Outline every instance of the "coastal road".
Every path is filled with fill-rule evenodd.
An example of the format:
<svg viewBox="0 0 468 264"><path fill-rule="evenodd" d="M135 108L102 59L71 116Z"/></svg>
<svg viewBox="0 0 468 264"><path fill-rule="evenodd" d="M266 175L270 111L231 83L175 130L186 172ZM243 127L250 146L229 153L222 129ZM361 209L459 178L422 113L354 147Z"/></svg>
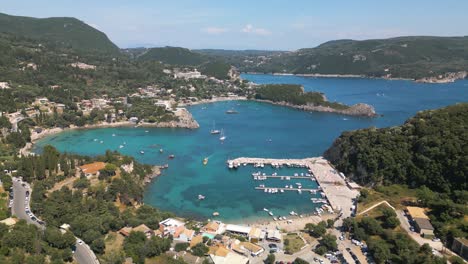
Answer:
<svg viewBox="0 0 468 264"><path fill-rule="evenodd" d="M83 242L79 239L77 239L76 247L74 255L74 257L78 263L83 264L99 264L99 262L93 251L91 250L87 244ZM79 240L80 241L82 242L80 244Z"/></svg>
<svg viewBox="0 0 468 264"><path fill-rule="evenodd" d="M11 208L12 212L12 215L16 215L20 219L24 219L27 223L36 225L39 228L43 230L45 229L45 225L42 225L38 222L36 217L30 217L26 211L28 206L29 209L29 204L31 189L28 183L23 182L18 178L13 178L13 193L14 197L13 200L13 204ZM30 192L27 196L26 192Z"/></svg>
<svg viewBox="0 0 468 264"><path fill-rule="evenodd" d="M27 223L36 225L39 228L43 230L45 229L45 224L39 224L42 222L36 216L30 217L26 211L26 207L30 208L29 207L30 196L32 191L28 183L24 182L19 178L13 178L13 204L11 208L12 212L12 215L16 215L18 219L23 219L27 221ZM97 258L94 253L87 244L83 242L77 237L76 248L74 253L74 257L79 264L99 264ZM28 190L29 195L25 194Z"/></svg>

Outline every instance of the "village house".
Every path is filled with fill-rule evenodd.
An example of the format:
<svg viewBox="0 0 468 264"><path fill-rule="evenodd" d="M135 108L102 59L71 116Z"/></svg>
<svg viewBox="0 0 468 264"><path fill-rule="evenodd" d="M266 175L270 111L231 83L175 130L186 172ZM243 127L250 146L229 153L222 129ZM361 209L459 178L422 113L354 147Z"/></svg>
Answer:
<svg viewBox="0 0 468 264"><path fill-rule="evenodd" d="M79 167L80 171L88 178L92 177L93 176L99 176L99 171L103 169L104 169L106 164L103 162L94 162L92 163L83 165Z"/></svg>
<svg viewBox="0 0 468 264"><path fill-rule="evenodd" d="M96 68L96 66L87 64L86 63L78 62L74 62L76 63L71 63L70 66L72 66L72 67L81 69L86 70L95 70Z"/></svg>
<svg viewBox="0 0 468 264"><path fill-rule="evenodd" d="M227 224L225 229L226 231L232 234L248 237L251 230L251 227L242 226L230 224Z"/></svg>
<svg viewBox="0 0 468 264"><path fill-rule="evenodd" d="M171 218L169 218L164 220L159 223L159 229L161 232L163 236L174 235L178 227L182 227L185 226L185 223L179 220Z"/></svg>
<svg viewBox="0 0 468 264"><path fill-rule="evenodd" d="M208 222L202 229L203 232L213 234L221 234L221 223L216 221L210 221L212 222Z"/></svg>
<svg viewBox="0 0 468 264"><path fill-rule="evenodd" d="M0 82L0 89L9 89L10 87L8 82Z"/></svg>
<svg viewBox="0 0 468 264"><path fill-rule="evenodd" d="M268 230L266 239L270 241L279 242L282 240L282 236L279 230Z"/></svg>
<svg viewBox="0 0 468 264"><path fill-rule="evenodd" d="M468 260L468 239L462 238L454 238L454 240L452 244L452 251L456 253L466 260Z"/></svg>
<svg viewBox="0 0 468 264"><path fill-rule="evenodd" d="M186 226L181 226L176 229L176 230L173 237L175 241L176 240L182 242L190 242L194 236L195 232L194 230L188 229L184 227Z"/></svg>
<svg viewBox="0 0 468 264"><path fill-rule="evenodd" d="M414 221L415 229L415 231L419 233L422 236L426 238L430 238L430 237L434 236L434 228L430 222L429 218L426 214L424 208L408 206L406 209L407 214L409 215L411 220Z"/></svg>
<svg viewBox="0 0 468 264"><path fill-rule="evenodd" d="M147 226L143 224L133 228L131 227L124 227L119 230L118 233L126 237L128 237L129 236L131 232L141 232L145 234L148 238L152 237L154 234L153 230L151 229Z"/></svg>

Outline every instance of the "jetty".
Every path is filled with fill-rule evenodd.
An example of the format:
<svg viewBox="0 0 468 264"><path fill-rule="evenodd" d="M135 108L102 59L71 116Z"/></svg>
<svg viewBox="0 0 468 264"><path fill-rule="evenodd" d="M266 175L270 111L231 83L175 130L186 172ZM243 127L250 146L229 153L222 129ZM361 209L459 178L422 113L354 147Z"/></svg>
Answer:
<svg viewBox="0 0 468 264"><path fill-rule="evenodd" d="M252 175L252 176L254 179L259 178L266 178L264 179L273 178L279 178L282 180L299 179L307 179L315 181L316 179L312 176L289 176L271 175Z"/></svg>
<svg viewBox="0 0 468 264"><path fill-rule="evenodd" d="M260 187L255 187L256 190L269 190L267 189L275 190L292 191L296 191L296 192L300 190L300 191L307 192L316 192L320 191L319 189L303 188L293 188L275 187L266 187L258 186Z"/></svg>
<svg viewBox="0 0 468 264"><path fill-rule="evenodd" d="M346 177L335 170L331 164L327 160L322 157L318 157L299 159L279 159L261 158L242 157L227 161L229 169L234 169L242 165L250 164L259 165L257 164L280 166L307 168L316 180L321 190L325 195L331 206L335 211L341 212L343 218L350 217L354 207L354 200L359 194L358 188L352 188L347 184ZM305 189L300 189L303 191L308 191ZM262 187L267 189L267 187ZM292 189L286 188L288 190Z"/></svg>

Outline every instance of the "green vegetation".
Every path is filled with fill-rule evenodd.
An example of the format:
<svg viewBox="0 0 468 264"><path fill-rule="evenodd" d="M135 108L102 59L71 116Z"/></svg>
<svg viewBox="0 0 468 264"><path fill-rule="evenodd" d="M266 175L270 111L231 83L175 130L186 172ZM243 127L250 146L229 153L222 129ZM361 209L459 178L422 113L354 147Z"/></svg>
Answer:
<svg viewBox="0 0 468 264"><path fill-rule="evenodd" d="M195 256L202 257L206 255L208 253L209 249L204 243L199 243L193 247L192 248L192 254Z"/></svg>
<svg viewBox="0 0 468 264"><path fill-rule="evenodd" d="M276 259L275 255L273 254L269 254L266 259L265 262L265 264L274 264Z"/></svg>
<svg viewBox="0 0 468 264"><path fill-rule="evenodd" d="M152 60L155 61L159 61L165 64L177 65L182 66L195 66L199 65L208 61L208 57L206 57L199 53L193 52L189 49L177 47L162 47L160 48L151 48L147 50L142 54L138 56L138 60L143 61L148 61Z"/></svg>
<svg viewBox="0 0 468 264"><path fill-rule="evenodd" d="M304 88L299 85L285 84L270 84L257 87L255 91L255 99L272 101L273 102L283 102L291 104L300 106L304 105L323 106L329 107L337 109L344 109L348 108L348 106L333 102L328 102L325 98L323 94L318 92L304 92Z"/></svg>
<svg viewBox="0 0 468 264"><path fill-rule="evenodd" d="M45 40L50 44L63 47L86 51L96 51L110 53L119 53L118 47L109 40L105 34L75 18L58 17L54 18L46 18L42 19L29 17L13 16L0 13L0 32L12 34L41 41Z"/></svg>
<svg viewBox="0 0 468 264"><path fill-rule="evenodd" d="M63 234L57 229L49 228L43 234L36 226L27 224L24 220L21 220L9 229L6 225L0 223L0 263L45 263L45 257L49 255L51 263L60 263L67 262L72 260L72 255L71 246L75 244L75 238L71 233L67 232Z"/></svg>
<svg viewBox="0 0 468 264"><path fill-rule="evenodd" d="M387 262L406 264L421 263L445 263L446 261L442 258L437 257L432 254L432 249L426 244L421 247L408 236L405 232L400 230L399 227L388 226L389 219L395 217L394 211L387 207L379 207L379 217L374 217L350 218L344 219L343 225L347 231L349 231L354 239L361 241L365 241L368 247L369 251L376 263L389 263Z"/></svg>
<svg viewBox="0 0 468 264"><path fill-rule="evenodd" d="M330 234L326 234L322 236L322 237L319 241L319 245L315 248L315 252L320 255L322 255L330 251L335 251L338 249L336 240L336 236Z"/></svg>
<svg viewBox="0 0 468 264"><path fill-rule="evenodd" d="M188 249L187 248L191 245L188 243L177 243L174 248L176 252L184 251Z"/></svg>
<svg viewBox="0 0 468 264"><path fill-rule="evenodd" d="M298 257L299 258L296 258L293 262L293 264L308 264L310 263L306 261Z"/></svg>
<svg viewBox="0 0 468 264"><path fill-rule="evenodd" d="M177 121L178 118L171 112L159 106L155 106L153 100L149 99L139 98L132 98L129 102L132 106L128 108L126 114L127 118L136 117L140 120L144 120L146 122L153 123L160 122L173 121Z"/></svg>
<svg viewBox="0 0 468 264"><path fill-rule="evenodd" d="M410 204L428 208L428 214L437 235L449 248L455 237L468 237L465 217L468 213L467 204L467 182L468 161L466 153L467 140L468 136L466 128L468 117L468 104L458 104L437 110L423 111L406 121L404 125L396 127L379 129L372 128L343 133L325 153L325 157L329 159L339 170L344 172L348 177L362 184L376 185L373 190L361 192L360 203L369 205L372 201L387 200L397 207ZM384 256L395 253L395 235L385 230L392 230L400 224L392 211L385 209L380 215L361 219L358 224L352 224L354 236L358 239L370 240L369 248L375 245L374 253L378 252ZM408 186L395 185L395 183L403 184ZM380 239L374 237L379 235Z"/></svg>
<svg viewBox="0 0 468 264"><path fill-rule="evenodd" d="M406 121L404 125L395 127L379 129L372 128L343 133L325 153L325 157L347 176L361 184L378 183L386 185L393 183L408 184L411 188L424 185L434 190L446 193L453 193L458 190L467 190L468 184L466 172L468 171L468 159L465 147L467 142L468 134L465 123L468 119L468 104L459 104L437 110L423 111Z"/></svg>
<svg viewBox="0 0 468 264"><path fill-rule="evenodd" d="M360 41L350 40L340 40L327 42L314 48L302 49L292 52L285 52L278 54L272 54L267 57L261 56L252 56L248 59L236 60L234 64L242 71L247 72L252 71L269 73L273 72L280 73L284 72L302 74L351 74L381 77L391 73L391 77L418 79L424 77L435 76L449 72L467 71L468 65L468 37L399 37L398 38L367 40Z"/></svg>
<svg viewBox="0 0 468 264"><path fill-rule="evenodd" d="M285 253L289 254L293 254L300 251L305 244L301 237L297 234L293 233L289 233L291 234L287 234L284 238L284 249Z"/></svg>
<svg viewBox="0 0 468 264"><path fill-rule="evenodd" d="M137 264L145 263L145 258L149 258L160 255L165 252L169 250L171 241L167 239L154 236L148 239L144 233L140 232L131 232L129 236L124 240L124 250L126 254L132 258L134 263L139 263Z"/></svg>
<svg viewBox="0 0 468 264"><path fill-rule="evenodd" d="M153 48L143 51L136 55L138 61L157 61L165 64L169 64L177 66L189 66L198 67L201 73L205 75L214 77L221 80L228 79L228 73L231 67L230 65L225 62L223 58L216 58L212 56L208 56L185 48L175 47L164 47L160 48Z"/></svg>
<svg viewBox="0 0 468 264"><path fill-rule="evenodd" d="M322 236L326 233L327 225L328 224L324 221L322 221L317 224L309 223L306 224L305 229L306 230L310 233L309 234L316 238L318 238Z"/></svg>

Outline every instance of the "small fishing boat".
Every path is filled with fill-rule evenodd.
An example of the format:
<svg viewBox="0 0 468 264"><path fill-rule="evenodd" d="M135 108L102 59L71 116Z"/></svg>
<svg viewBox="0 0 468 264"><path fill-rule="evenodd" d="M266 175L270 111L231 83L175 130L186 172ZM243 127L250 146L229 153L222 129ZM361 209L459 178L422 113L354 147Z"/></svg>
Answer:
<svg viewBox="0 0 468 264"><path fill-rule="evenodd" d="M208 158L204 158L203 161L203 165L207 165L208 161Z"/></svg>
<svg viewBox="0 0 468 264"><path fill-rule="evenodd" d="M123 148L125 146L121 145L120 144L119 148Z"/></svg>
<svg viewBox="0 0 468 264"><path fill-rule="evenodd" d="M267 213L271 216L273 216L273 212L269 211L271 212Z"/></svg>
<svg viewBox="0 0 468 264"><path fill-rule="evenodd" d="M176 156L172 154L167 157L170 159L174 159L175 157Z"/></svg>
<svg viewBox="0 0 468 264"><path fill-rule="evenodd" d="M237 111L233 109L229 109L231 110L227 110L226 113L227 114L238 114L238 111Z"/></svg>
<svg viewBox="0 0 468 264"><path fill-rule="evenodd" d="M150 131L146 130L145 133L148 133Z"/></svg>
<svg viewBox="0 0 468 264"><path fill-rule="evenodd" d="M200 194L198 196L198 200L204 200L205 198L206 197Z"/></svg>
<svg viewBox="0 0 468 264"><path fill-rule="evenodd" d="M94 139L95 142L99 140L98 139Z"/></svg>
<svg viewBox="0 0 468 264"><path fill-rule="evenodd" d="M264 211L268 212L270 211L266 208L263 208Z"/></svg>
<svg viewBox="0 0 468 264"><path fill-rule="evenodd" d="M112 134L113 137L117 136L115 135L117 134Z"/></svg>
<svg viewBox="0 0 468 264"><path fill-rule="evenodd" d="M163 149L160 149L159 152L162 153L163 153Z"/></svg>
<svg viewBox="0 0 468 264"><path fill-rule="evenodd" d="M219 212L215 212L214 211L213 216L219 216L220 215Z"/></svg>
<svg viewBox="0 0 468 264"><path fill-rule="evenodd" d="M101 145L104 141L100 141Z"/></svg>
<svg viewBox="0 0 468 264"><path fill-rule="evenodd" d="M140 152L140 154L144 155L142 154L146 153L142 150Z"/></svg>

